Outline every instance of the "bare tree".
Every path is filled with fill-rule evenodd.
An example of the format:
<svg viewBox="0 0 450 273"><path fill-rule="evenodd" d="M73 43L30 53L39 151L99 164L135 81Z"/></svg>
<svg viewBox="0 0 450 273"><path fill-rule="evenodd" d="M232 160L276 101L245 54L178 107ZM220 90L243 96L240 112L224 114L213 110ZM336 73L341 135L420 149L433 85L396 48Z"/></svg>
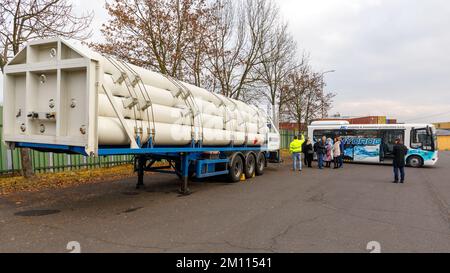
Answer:
<svg viewBox="0 0 450 273"><path fill-rule="evenodd" d="M211 77L206 68L207 59L209 58L210 46L208 39L210 37L213 30L213 26L210 22L214 20L214 14L213 12L220 3L218 2L210 2L209 5L204 5L201 10L196 12L194 19L190 22L191 31L189 31L189 41L187 50L183 56L185 69L187 78L196 86L207 86L209 81L211 81Z"/></svg>
<svg viewBox="0 0 450 273"><path fill-rule="evenodd" d="M294 91L301 87L304 94L300 99L303 104L301 113L306 120L316 115L316 107L328 108L327 104L331 99L323 96L323 88L318 85L318 77L312 72L304 57L300 64L308 68L304 76L293 73L297 67L297 46L285 23L281 20L278 8L273 0L122 0L115 0L105 5L111 17L108 23L103 26L102 31L106 39L105 43L90 45L107 54L114 55L128 62L188 81L229 97L255 103L268 103L272 106L275 123L279 114L277 104L281 111L293 96ZM292 82L295 77L300 77L300 82ZM285 85L289 74L291 83ZM319 98L324 98L318 107Z"/></svg>
<svg viewBox="0 0 450 273"><path fill-rule="evenodd" d="M309 60L307 56L303 56L301 65L290 74L285 82L284 88L287 95L287 101L282 109L284 116L287 120L294 121L297 123L298 129L300 131L304 130L304 126L307 126L311 120L318 118L328 111L331 107L335 94L331 93L325 93L324 90L325 85L323 77L323 73L314 72L309 64Z"/></svg>
<svg viewBox="0 0 450 273"><path fill-rule="evenodd" d="M270 40L273 33L272 29L276 24L279 15L278 9L272 0L243 0L239 1L223 0L216 10L215 17L213 34L210 39L211 47L211 51L208 69L218 84L217 88L219 92L226 96L238 99L249 100L248 92L254 89L258 80L255 70L262 60L261 56L265 53L266 48L264 48L266 41Z"/></svg>
<svg viewBox="0 0 450 273"><path fill-rule="evenodd" d="M234 81L232 73L236 70L239 65L239 55L244 43L245 38L244 33L244 26L243 17L236 16L237 10L233 0L222 0L218 6L216 6L212 23L213 29L212 35L208 38L208 42L211 46L209 53L208 64L207 68L214 79L214 83L212 87L214 91L221 93L225 96L231 97L233 92L232 82Z"/></svg>
<svg viewBox="0 0 450 273"><path fill-rule="evenodd" d="M328 115L328 111L332 108L333 98L337 95L333 93L326 93L324 89L326 86L324 79L324 73L320 73L314 72L311 76L309 91L307 99L307 103L305 119L305 124L309 124L313 120L319 118L324 118Z"/></svg>
<svg viewBox="0 0 450 273"><path fill-rule="evenodd" d="M280 24L279 26L272 29L270 35L263 41L263 45L261 48L261 60L258 66L256 66L255 77L258 78L261 84L262 94L266 97L272 108L272 114L274 122L278 124L279 113L288 99L287 93L283 88L283 83L289 74L296 69L296 58L297 46L295 41L288 31L288 27L287 24Z"/></svg>
<svg viewBox="0 0 450 273"><path fill-rule="evenodd" d="M309 102L312 100L312 91L311 93L312 82L310 77L311 75L311 68L309 64L309 60L307 56L303 56L301 64L293 70L289 74L284 81L284 85L283 87L286 99L286 103L282 105L284 112L288 119L296 122L299 131L303 130L302 126L307 110Z"/></svg>
<svg viewBox="0 0 450 273"><path fill-rule="evenodd" d="M209 33L209 17L212 9L206 0L169 0L165 1L159 0L115 0L111 3L107 3L106 8L111 18L108 23L103 25L102 32L107 42L96 44L91 44L92 47L104 53L114 55L128 62L168 75L182 79L192 77L195 84L200 85L207 45L203 40Z"/></svg>
<svg viewBox="0 0 450 273"><path fill-rule="evenodd" d="M0 7L0 67L3 74L4 67L12 57L19 53L22 46L28 41L39 38L45 38L55 36L61 36L66 38L83 39L90 37L88 29L93 17L93 13L89 13L78 16L73 13L73 5L65 0L2 0ZM30 158L30 153L29 149L21 149L21 154L22 172L25 177L30 177L34 175Z"/></svg>

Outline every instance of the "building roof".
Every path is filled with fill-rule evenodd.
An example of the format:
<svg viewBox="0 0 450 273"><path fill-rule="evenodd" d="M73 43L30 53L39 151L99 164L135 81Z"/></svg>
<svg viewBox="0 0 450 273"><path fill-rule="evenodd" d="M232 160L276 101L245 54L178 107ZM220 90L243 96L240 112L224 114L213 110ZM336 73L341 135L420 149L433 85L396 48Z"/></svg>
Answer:
<svg viewBox="0 0 450 273"><path fill-rule="evenodd" d="M333 117L314 120L312 121L347 121L351 124L397 124L397 119L392 119L385 116L363 116L359 117Z"/></svg>
<svg viewBox="0 0 450 273"><path fill-rule="evenodd" d="M436 132L437 136L450 136L450 130L441 129L437 129Z"/></svg>
<svg viewBox="0 0 450 273"><path fill-rule="evenodd" d="M448 129L446 130L450 129L450 122L443 122L441 123L437 123L433 124L435 125L437 129Z"/></svg>

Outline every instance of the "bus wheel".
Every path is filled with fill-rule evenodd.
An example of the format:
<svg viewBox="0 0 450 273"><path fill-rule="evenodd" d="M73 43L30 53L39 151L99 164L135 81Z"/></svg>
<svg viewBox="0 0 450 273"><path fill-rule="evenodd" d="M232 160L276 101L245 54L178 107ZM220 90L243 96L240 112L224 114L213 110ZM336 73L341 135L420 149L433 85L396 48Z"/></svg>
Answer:
<svg viewBox="0 0 450 273"><path fill-rule="evenodd" d="M229 177L232 183L233 182L234 183L239 182L244 171L244 165L241 156L237 155L235 156L234 156L230 164L229 169Z"/></svg>
<svg viewBox="0 0 450 273"><path fill-rule="evenodd" d="M264 170L266 165L266 159L265 154L261 152L257 155L256 164L256 172L255 170L256 176L262 176L264 174Z"/></svg>
<svg viewBox="0 0 450 273"><path fill-rule="evenodd" d="M408 165L411 167L415 168L419 168L423 166L424 164L423 159L421 157L417 156L412 156L408 158Z"/></svg>
<svg viewBox="0 0 450 273"><path fill-rule="evenodd" d="M245 168L245 173L246 179L250 179L254 177L255 176L256 162L255 156L253 153L249 153L246 157Z"/></svg>

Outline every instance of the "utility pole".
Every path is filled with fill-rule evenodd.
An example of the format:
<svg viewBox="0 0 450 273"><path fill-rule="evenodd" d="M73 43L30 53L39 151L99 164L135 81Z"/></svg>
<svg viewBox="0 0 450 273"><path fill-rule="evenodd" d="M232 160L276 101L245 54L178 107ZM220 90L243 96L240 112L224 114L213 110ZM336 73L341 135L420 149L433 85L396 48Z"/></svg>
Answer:
<svg viewBox="0 0 450 273"><path fill-rule="evenodd" d="M337 71L335 70L328 70L330 71L326 71L321 74L321 89L322 94L321 99L321 105L322 119L325 119L325 117L324 94L325 83L324 79L325 75L330 73L334 73Z"/></svg>

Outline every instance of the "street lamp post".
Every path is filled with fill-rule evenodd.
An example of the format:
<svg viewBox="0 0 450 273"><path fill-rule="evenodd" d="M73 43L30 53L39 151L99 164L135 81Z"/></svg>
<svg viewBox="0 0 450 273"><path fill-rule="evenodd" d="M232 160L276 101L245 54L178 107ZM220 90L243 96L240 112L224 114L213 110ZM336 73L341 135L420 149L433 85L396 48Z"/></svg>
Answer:
<svg viewBox="0 0 450 273"><path fill-rule="evenodd" d="M328 70L330 71L326 71L321 74L322 86L321 108L322 112L322 119L326 118L325 117L325 113L324 98L324 89L325 85L324 78L325 75L330 73L334 73L337 71L335 70Z"/></svg>

